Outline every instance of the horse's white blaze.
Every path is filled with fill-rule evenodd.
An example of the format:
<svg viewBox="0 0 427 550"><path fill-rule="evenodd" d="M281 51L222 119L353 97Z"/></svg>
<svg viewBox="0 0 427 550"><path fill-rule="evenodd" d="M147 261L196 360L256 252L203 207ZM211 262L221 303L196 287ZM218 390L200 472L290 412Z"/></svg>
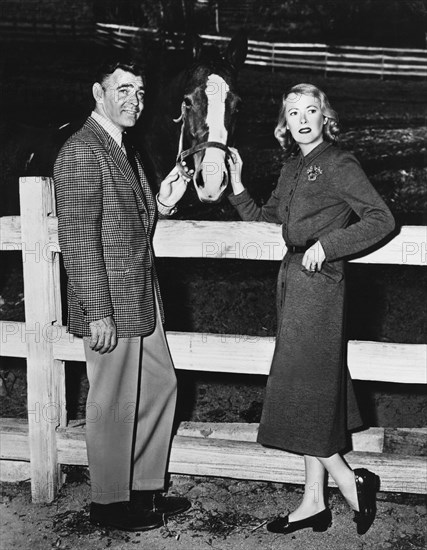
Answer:
<svg viewBox="0 0 427 550"><path fill-rule="evenodd" d="M223 78L215 74L211 74L208 78L205 91L207 98L207 110L206 123L209 129L208 141L214 141L226 144L228 135L224 122L225 116L225 104L229 87ZM205 152L202 165L202 172L204 183L204 189L198 191L205 200L215 200L222 194L221 184L223 180L224 173L226 173L225 158L224 152L216 148L207 148Z"/></svg>
<svg viewBox="0 0 427 550"><path fill-rule="evenodd" d="M227 131L224 124L226 98L230 88L223 78L215 74L211 74L208 78L206 86L207 106L207 110L206 123L209 129L208 141L218 141L225 144L227 139Z"/></svg>

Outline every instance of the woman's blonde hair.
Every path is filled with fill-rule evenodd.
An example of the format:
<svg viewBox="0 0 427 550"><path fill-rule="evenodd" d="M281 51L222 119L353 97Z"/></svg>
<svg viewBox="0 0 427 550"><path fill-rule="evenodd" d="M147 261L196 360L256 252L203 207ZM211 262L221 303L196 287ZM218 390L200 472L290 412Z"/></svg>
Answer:
<svg viewBox="0 0 427 550"><path fill-rule="evenodd" d="M287 127L286 114L286 100L290 94L305 95L311 95L319 100L322 114L327 118L327 122L323 125L323 136L326 141L337 142L340 131L338 123L338 114L333 110L325 93L321 89L311 84L305 83L301 83L292 87L283 95L281 108L279 114L277 126L274 131L274 135L288 156L296 154L299 150L298 146Z"/></svg>

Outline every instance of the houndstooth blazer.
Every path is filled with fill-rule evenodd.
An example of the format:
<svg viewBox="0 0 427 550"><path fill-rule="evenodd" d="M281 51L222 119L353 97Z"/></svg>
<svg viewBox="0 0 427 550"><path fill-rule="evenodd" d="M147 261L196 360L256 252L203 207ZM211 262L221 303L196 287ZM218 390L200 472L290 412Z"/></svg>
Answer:
<svg viewBox="0 0 427 550"><path fill-rule="evenodd" d="M118 337L146 336L154 330L156 315L155 302L156 294L163 320L163 309L153 259L151 240L157 215L155 202L138 156L137 161L141 184L137 179L125 154L111 137L93 118L89 117L81 129L68 139L60 151L54 166L54 180L57 204L59 241L68 277L68 331L76 335L90 336L89 322L112 315L116 323Z"/></svg>

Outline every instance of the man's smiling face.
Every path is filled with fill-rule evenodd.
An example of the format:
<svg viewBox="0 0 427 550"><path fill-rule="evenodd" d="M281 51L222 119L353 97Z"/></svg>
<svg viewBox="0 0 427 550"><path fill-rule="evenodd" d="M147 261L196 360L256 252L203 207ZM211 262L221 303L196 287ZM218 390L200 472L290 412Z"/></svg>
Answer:
<svg viewBox="0 0 427 550"><path fill-rule="evenodd" d="M135 125L144 107L144 85L142 77L120 69L116 69L102 84L98 83L94 84L93 92L96 102L96 106L95 111L107 118L117 126L122 131Z"/></svg>

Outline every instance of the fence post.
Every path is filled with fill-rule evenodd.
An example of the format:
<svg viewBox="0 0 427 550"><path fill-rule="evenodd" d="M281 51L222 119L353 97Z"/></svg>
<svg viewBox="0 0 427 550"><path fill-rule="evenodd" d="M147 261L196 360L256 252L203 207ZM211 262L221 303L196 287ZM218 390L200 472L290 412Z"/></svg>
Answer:
<svg viewBox="0 0 427 550"><path fill-rule="evenodd" d="M219 5L217 1L215 4L214 10L215 8L215 23L216 33L218 34L220 33L219 18Z"/></svg>
<svg viewBox="0 0 427 550"><path fill-rule="evenodd" d="M276 72L275 71L275 43L273 43L272 46L272 73Z"/></svg>
<svg viewBox="0 0 427 550"><path fill-rule="evenodd" d="M61 325L61 309L59 279L59 258L57 245L49 242L49 216L55 214L55 205L52 182L49 178L35 177L22 177L20 183L21 229L25 306L25 333L20 336L25 340L27 351L27 374L28 416L32 498L34 502L52 502L62 481L57 456L56 427L66 425L65 400L65 375L63 362L54 360L53 353L53 342L60 338L56 324Z"/></svg>
<svg viewBox="0 0 427 550"><path fill-rule="evenodd" d="M381 72L380 79L383 80L384 78L384 62L385 64L384 55L385 55L383 50L382 49L381 58Z"/></svg>
<svg viewBox="0 0 427 550"><path fill-rule="evenodd" d="M324 77L327 78L328 64L328 46L326 46L325 49L324 69Z"/></svg>

